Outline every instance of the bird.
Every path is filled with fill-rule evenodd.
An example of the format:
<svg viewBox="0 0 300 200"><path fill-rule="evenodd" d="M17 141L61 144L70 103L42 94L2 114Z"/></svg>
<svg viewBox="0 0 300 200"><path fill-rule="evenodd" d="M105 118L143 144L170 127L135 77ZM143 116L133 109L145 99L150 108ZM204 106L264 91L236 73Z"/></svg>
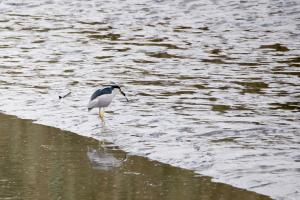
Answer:
<svg viewBox="0 0 300 200"><path fill-rule="evenodd" d="M128 103L129 102L128 98L127 98L125 93L122 91L120 86L118 85L110 85L110 86L100 89L97 90L91 95L90 100L87 107L88 107L88 111L92 110L94 108L99 108L99 116L102 121L104 121L104 108L109 106L113 99L116 95L117 93L121 93L126 99Z"/></svg>

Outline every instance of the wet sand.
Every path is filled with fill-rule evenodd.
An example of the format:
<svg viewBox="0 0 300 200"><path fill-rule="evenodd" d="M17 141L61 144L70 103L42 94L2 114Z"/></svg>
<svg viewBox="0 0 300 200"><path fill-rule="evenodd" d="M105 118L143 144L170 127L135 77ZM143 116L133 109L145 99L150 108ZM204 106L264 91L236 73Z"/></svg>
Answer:
<svg viewBox="0 0 300 200"><path fill-rule="evenodd" d="M225 184L212 182L209 177L202 177L190 171L174 167L141 157L128 155L111 144L105 144L93 139L80 136L70 132L51 127L35 124L28 120L19 119L13 116L0 114L0 199L72 199L167 199L208 199L213 200L220 199L224 200L241 199L261 200L270 198L259 194L230 186Z"/></svg>

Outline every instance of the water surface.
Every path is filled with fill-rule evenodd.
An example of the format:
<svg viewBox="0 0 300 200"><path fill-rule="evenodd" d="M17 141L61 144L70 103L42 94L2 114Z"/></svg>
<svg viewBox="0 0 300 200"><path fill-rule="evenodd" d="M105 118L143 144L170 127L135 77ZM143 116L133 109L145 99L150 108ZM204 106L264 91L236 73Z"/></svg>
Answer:
<svg viewBox="0 0 300 200"><path fill-rule="evenodd" d="M111 142L127 152L194 171L200 174L211 176L215 180L271 196L277 199L299 199L300 117L299 112L300 76L300 48L299 1L295 0L252 1L216 0L190 1L185 0L165 1L144 0L112 1L81 0L17 1L8 0L0 2L0 111L35 120L39 123L50 125L82 135ZM108 110L105 126L98 121L96 110L90 113L85 110L91 93L97 88L112 81L123 84L131 102L127 104L120 96L116 99ZM58 96L67 89L71 90L72 94L59 102Z"/></svg>
<svg viewBox="0 0 300 200"><path fill-rule="evenodd" d="M200 177L190 171L178 168L136 156L128 156L113 145L101 143L96 140L76 135L72 133L54 128L35 124L28 120L21 120L11 116L0 114L0 199L88 199L173 199L203 199L207 200L228 199L239 199L266 200L271 198L224 184L214 183L207 177Z"/></svg>

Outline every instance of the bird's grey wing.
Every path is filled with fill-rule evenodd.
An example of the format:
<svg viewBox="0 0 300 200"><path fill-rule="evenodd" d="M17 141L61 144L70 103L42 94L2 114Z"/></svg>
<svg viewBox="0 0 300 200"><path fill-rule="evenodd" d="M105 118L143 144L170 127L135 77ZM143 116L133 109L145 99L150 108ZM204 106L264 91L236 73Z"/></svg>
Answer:
<svg viewBox="0 0 300 200"><path fill-rule="evenodd" d="M112 89L108 87L109 88L100 89L96 90L92 95L90 100L92 101L93 100L99 96L106 94L111 94L112 93Z"/></svg>

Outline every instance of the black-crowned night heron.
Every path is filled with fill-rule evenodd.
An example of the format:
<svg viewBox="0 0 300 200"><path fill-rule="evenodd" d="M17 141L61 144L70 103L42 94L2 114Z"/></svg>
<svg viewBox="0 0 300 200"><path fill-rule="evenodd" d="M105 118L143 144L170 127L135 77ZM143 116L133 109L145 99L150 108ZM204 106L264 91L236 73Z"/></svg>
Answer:
<svg viewBox="0 0 300 200"><path fill-rule="evenodd" d="M99 108L99 116L102 121L103 121L104 115L104 108L110 105L110 104L117 93L120 92L126 99L128 103L128 100L125 94L118 85L111 85L113 86L105 87L106 88L96 90L92 95L88 104L88 111L89 111L94 108Z"/></svg>

